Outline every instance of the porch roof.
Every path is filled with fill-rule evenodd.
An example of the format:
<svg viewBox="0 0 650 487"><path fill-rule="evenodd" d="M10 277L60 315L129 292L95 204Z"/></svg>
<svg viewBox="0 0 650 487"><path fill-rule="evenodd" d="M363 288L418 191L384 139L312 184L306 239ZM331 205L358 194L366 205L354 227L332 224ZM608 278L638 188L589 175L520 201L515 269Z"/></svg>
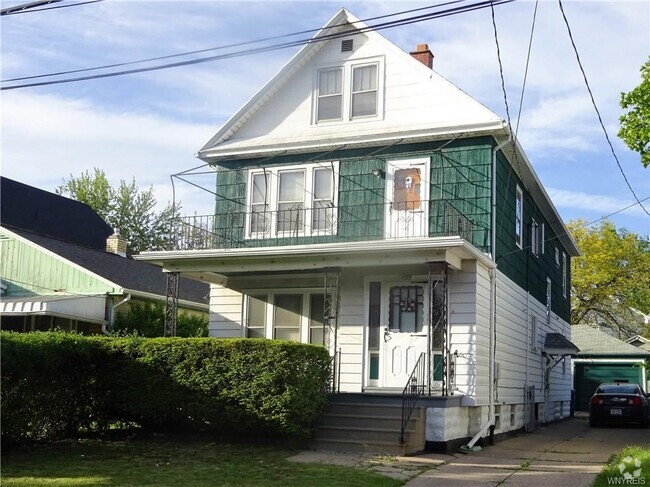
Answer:
<svg viewBox="0 0 650 487"><path fill-rule="evenodd" d="M167 272L180 272L185 276L222 285L229 276L245 273L296 271L316 271L321 269L335 267L344 268L392 265L425 264L429 262L447 262L453 269L461 269L463 259L479 261L488 267L496 267L490 258L463 239L457 237L423 237L399 240L381 240L365 242L351 242L270 247L206 250L170 251L145 252L134 257L163 267Z"/></svg>

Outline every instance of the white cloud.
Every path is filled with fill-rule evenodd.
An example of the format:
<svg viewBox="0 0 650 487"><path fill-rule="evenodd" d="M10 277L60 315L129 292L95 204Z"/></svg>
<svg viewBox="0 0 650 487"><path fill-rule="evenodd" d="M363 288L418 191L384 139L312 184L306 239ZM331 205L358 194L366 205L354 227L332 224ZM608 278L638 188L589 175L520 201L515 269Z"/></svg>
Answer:
<svg viewBox="0 0 650 487"><path fill-rule="evenodd" d="M635 203L634 199L620 199L605 195L591 194L553 188L547 188L547 192L556 206L578 210L586 210L592 214L596 213L603 216L619 211ZM640 216L645 215L641 207L637 205L620 212L629 215L636 215ZM650 205L644 204L646 207Z"/></svg>
<svg viewBox="0 0 650 487"><path fill-rule="evenodd" d="M121 180L135 178L140 187L169 185L169 175L202 163L192 157L216 128L205 125L179 122L151 114L107 109L84 99L69 99L52 95L39 95L28 92L15 92L3 97L2 123L3 153L3 175L45 189L52 190L71 174L75 176L94 167L104 170L114 185ZM168 195L157 195L160 202L166 201Z"/></svg>

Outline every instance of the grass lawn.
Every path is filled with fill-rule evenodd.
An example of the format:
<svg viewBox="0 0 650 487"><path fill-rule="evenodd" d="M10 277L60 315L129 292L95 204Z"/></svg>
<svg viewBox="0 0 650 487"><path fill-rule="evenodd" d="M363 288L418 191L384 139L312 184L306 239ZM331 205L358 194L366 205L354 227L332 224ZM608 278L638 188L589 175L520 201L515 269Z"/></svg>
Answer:
<svg viewBox="0 0 650 487"><path fill-rule="evenodd" d="M186 487L219 486L366 486L389 487L402 485L402 482L366 470L327 465L294 463L286 461L295 451L263 446L228 445L203 441L171 441L167 439L139 439L114 441L74 440L45 445L15 448L2 457L1 483L3 487L30 486L163 486Z"/></svg>
<svg viewBox="0 0 650 487"><path fill-rule="evenodd" d="M625 447L619 454L613 456L608 463L598 475L593 483L593 487L602 487L616 485L646 485L650 486L650 448L646 448L635 446ZM624 474L627 474L632 477L625 478ZM623 467L621 471L621 464Z"/></svg>

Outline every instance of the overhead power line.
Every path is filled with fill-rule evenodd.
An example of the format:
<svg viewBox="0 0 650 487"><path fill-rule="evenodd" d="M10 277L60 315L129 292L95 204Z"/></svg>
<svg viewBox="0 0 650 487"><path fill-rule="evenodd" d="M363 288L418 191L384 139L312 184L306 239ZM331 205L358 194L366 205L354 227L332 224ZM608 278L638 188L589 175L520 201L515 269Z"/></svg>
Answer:
<svg viewBox="0 0 650 487"><path fill-rule="evenodd" d="M333 26L325 28L316 28L290 33L220 46L167 55L147 58L138 60L110 64L93 67L77 69L37 75L27 76L1 80L1 82L9 82L72 74L132 65L162 60L175 58L238 47L287 38L312 33L318 32L322 30L332 30L346 24L338 24ZM454 0L437 4L433 6L428 6L367 18L359 21L365 23L376 20L398 16L416 12L464 2L468 0Z"/></svg>
<svg viewBox="0 0 650 487"><path fill-rule="evenodd" d="M7 8L0 11L1 16L38 12L47 10L51 10L72 7L100 2L104 0L91 0L70 4L59 5L42 8L35 8L42 6L60 2L64 0L44 0L36 2Z"/></svg>
<svg viewBox="0 0 650 487"><path fill-rule="evenodd" d="M558 0L559 7L563 17L574 52L588 92L590 97L591 102L596 112L599 123L601 127L610 150L627 186L637 203L649 217L650 216L650 212L645 208L632 187L616 153L598 108L585 71L582 64L572 33L570 26L563 7L562 1Z"/></svg>
<svg viewBox="0 0 650 487"><path fill-rule="evenodd" d="M216 61L289 48L349 36L350 31L327 34L313 38L304 39L251 49L237 51L230 53L153 66L85 76L7 86L1 88L1 90L10 90L30 87L51 85L105 78L130 74L140 73ZM377 31L449 16L513 2L517 0L488 0L439 11L367 26L357 29L357 32L363 33L371 31Z"/></svg>
<svg viewBox="0 0 650 487"><path fill-rule="evenodd" d="M20 12L39 7L44 6L63 1L64 0L38 0L40 1L29 2L31 3L17 5L0 10L0 14L2 16Z"/></svg>

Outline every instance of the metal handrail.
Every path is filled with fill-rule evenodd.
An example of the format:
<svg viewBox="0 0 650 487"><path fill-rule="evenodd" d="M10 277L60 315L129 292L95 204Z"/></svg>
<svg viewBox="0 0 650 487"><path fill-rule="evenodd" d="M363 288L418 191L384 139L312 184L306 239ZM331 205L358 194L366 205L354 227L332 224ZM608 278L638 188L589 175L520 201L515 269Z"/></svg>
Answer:
<svg viewBox="0 0 650 487"><path fill-rule="evenodd" d="M231 209L210 215L198 215L174 218L170 223L169 250L188 250L272 246L298 244L308 238L310 242L365 241L383 239L400 239L421 236L449 236L458 235L472 243L475 230L486 230L448 202L440 200L427 200L417 203L413 202L395 203L388 202L338 206L330 205L310 208L297 205L282 210L264 209ZM421 213L428 205L429 215L427 221L417 219L414 215Z"/></svg>
<svg viewBox="0 0 650 487"><path fill-rule="evenodd" d="M340 362L341 350L339 347L330 358L330 366L331 376L328 385L329 392L334 394L339 392L340 382Z"/></svg>
<svg viewBox="0 0 650 487"><path fill-rule="evenodd" d="M420 396L424 394L425 390L426 364L426 355L423 351L419 357L402 392L402 403L401 420L400 443L403 444L405 443L404 437L406 426L414 410Z"/></svg>

